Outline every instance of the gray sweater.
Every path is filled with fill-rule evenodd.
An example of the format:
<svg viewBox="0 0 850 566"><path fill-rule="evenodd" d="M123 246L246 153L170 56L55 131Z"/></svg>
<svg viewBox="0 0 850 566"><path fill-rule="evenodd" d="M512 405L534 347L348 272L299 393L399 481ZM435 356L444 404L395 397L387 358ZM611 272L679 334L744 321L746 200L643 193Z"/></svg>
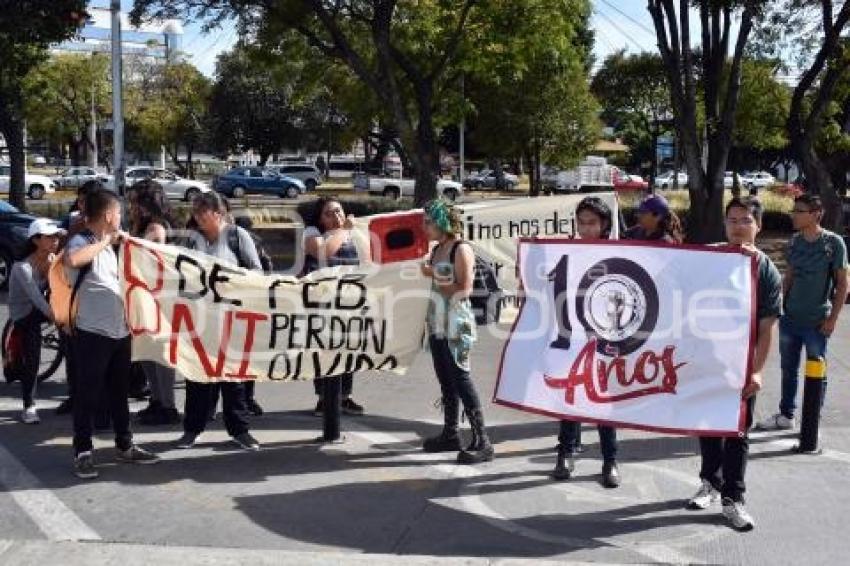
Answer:
<svg viewBox="0 0 850 566"><path fill-rule="evenodd" d="M44 294L47 288L47 281L43 279L26 259L15 263L12 268L10 277L8 303L10 320L18 321L26 317L36 308L48 318L52 313Z"/></svg>

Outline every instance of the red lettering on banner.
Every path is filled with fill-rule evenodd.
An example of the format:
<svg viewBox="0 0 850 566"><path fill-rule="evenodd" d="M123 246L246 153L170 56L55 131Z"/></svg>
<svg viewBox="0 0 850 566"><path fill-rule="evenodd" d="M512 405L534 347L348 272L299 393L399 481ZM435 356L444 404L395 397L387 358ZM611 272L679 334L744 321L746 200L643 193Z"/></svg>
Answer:
<svg viewBox="0 0 850 566"><path fill-rule="evenodd" d="M205 348L196 331L191 312L187 305L178 303L174 305L172 317L169 356L171 365L177 366L177 351L181 326L185 326L188 332L195 351L207 377L214 378L221 377L226 359L226 351L230 341L234 313L230 311L225 313L224 326L222 330L218 354L214 368Z"/></svg>
<svg viewBox="0 0 850 566"><path fill-rule="evenodd" d="M241 363L236 373L228 373L227 377L249 380L258 378L255 374L247 374L255 336L257 322L261 321L265 321L269 319L269 315L262 313L240 311L235 314L236 320L246 320L246 332L244 345L242 353Z"/></svg>
<svg viewBox="0 0 850 566"><path fill-rule="evenodd" d="M593 403L611 403L654 394L675 394L678 380L678 370L687 363L674 363L675 346L667 346L660 354L650 351L641 352L637 357L630 376L627 371L626 359L618 356L609 362L596 359L596 340L590 340L582 349L574 361L566 377L555 377L544 375L545 384L551 388L565 390L565 400L568 405L575 404L575 389L583 387L588 400ZM625 391L615 394L607 395L612 370L618 383Z"/></svg>
<svg viewBox="0 0 850 566"><path fill-rule="evenodd" d="M137 242L129 238L124 241L123 258L124 276L127 286L124 297L125 309L125 315L130 332L134 337L145 333L158 334L161 330L162 311L156 296L162 289L164 282L164 261L161 255L157 250L141 245ZM156 322L154 328L138 327L132 324L133 320L132 313L132 300L133 292L137 289L147 292L153 300L156 310ZM133 246L153 255L156 260L156 278L153 288L149 285L148 281L140 279L133 270Z"/></svg>

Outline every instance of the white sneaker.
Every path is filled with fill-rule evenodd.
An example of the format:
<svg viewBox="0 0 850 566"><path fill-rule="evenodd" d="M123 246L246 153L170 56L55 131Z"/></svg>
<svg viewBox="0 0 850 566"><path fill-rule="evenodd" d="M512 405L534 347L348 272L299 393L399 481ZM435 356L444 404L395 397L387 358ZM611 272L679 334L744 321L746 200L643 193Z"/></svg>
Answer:
<svg viewBox="0 0 850 566"><path fill-rule="evenodd" d="M792 430L797 426L794 418L789 418L780 413L777 413L757 423L756 428L758 430L763 430L767 431L774 430Z"/></svg>
<svg viewBox="0 0 850 566"><path fill-rule="evenodd" d="M743 503L734 501L728 498L723 498L722 512L724 516L730 523L732 527L736 530L744 532L753 530L755 526L753 518L747 511Z"/></svg>
<svg viewBox="0 0 850 566"><path fill-rule="evenodd" d="M709 508L714 503L720 500L720 494L718 490L716 490L710 482L706 480L702 480L702 485L693 497L687 503L686 508L692 510L704 510Z"/></svg>
<svg viewBox="0 0 850 566"><path fill-rule="evenodd" d="M25 408L22 413L21 419L23 423L28 424L36 424L40 423L40 419L37 412L35 405Z"/></svg>

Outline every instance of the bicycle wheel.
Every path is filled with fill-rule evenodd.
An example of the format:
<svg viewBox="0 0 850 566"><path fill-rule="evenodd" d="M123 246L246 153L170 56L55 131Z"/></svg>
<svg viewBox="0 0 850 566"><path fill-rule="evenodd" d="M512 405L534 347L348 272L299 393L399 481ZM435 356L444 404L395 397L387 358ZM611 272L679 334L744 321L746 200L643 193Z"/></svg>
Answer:
<svg viewBox="0 0 850 566"><path fill-rule="evenodd" d="M47 380L54 374L61 364L64 359L64 354L60 340L60 336L59 331L54 324L45 321L41 326L42 345L41 350L41 355L37 379L39 383ZM0 345L2 349L2 354L5 358L6 352L6 343L8 335L11 331L12 325L12 320L7 320L2 332L2 341Z"/></svg>

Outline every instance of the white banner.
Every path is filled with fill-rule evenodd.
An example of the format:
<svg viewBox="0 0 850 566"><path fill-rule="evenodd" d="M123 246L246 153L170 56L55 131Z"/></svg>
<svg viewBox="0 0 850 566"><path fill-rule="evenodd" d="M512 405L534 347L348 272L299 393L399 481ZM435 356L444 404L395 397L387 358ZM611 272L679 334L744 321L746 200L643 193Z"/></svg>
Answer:
<svg viewBox="0 0 850 566"><path fill-rule="evenodd" d="M133 339L133 360L151 360L175 368L188 379L201 381L278 380L307 379L373 369L403 373L421 348L430 284L419 272L418 262L401 262L366 271L355 267L327 268L300 279L289 276L267 276L219 262L213 257L180 248L130 238L121 246L121 279L127 319Z"/></svg>
<svg viewBox="0 0 850 566"><path fill-rule="evenodd" d="M755 334L755 260L738 249L696 246L684 248L633 242L590 242L553 240L522 241L519 247L521 277L527 295L504 349L494 401L510 407L555 417L673 433L726 436L739 434L744 428L741 393L750 375Z"/></svg>

